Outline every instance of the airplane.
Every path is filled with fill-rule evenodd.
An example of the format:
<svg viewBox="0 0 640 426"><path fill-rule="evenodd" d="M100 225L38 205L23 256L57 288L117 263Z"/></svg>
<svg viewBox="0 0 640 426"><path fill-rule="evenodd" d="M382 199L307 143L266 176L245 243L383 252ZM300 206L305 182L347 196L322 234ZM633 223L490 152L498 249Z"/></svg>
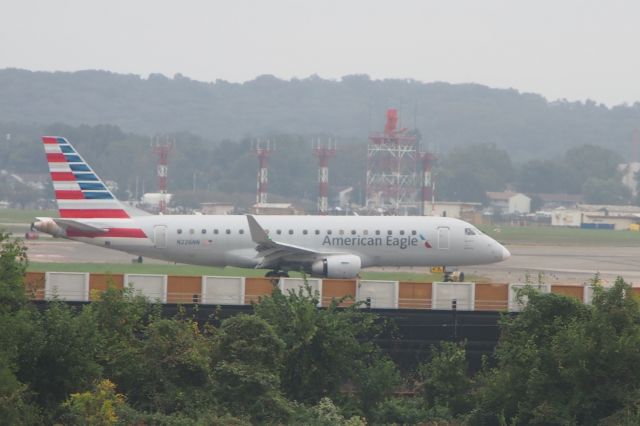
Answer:
<svg viewBox="0 0 640 426"><path fill-rule="evenodd" d="M181 263L211 266L230 266L246 268L268 269L266 277L288 276L288 271L302 271L314 277L351 279L358 277L363 268L380 267L464 266L500 262L510 257L510 252L502 245L470 224L456 218L421 216L323 216L299 215L152 215L118 200L84 159L64 137L44 136L43 141L60 218L40 217L31 225L34 230L65 238L146 257Z"/></svg>

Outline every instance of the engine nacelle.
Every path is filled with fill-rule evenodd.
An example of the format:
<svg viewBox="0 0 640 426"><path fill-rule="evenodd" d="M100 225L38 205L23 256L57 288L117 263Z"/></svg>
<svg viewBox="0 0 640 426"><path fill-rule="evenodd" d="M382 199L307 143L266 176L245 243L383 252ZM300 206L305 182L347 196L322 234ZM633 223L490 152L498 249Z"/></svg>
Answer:
<svg viewBox="0 0 640 426"><path fill-rule="evenodd" d="M311 269L312 275L328 278L336 278L349 279L357 277L361 269L361 259L355 255L334 255L317 261L312 264Z"/></svg>
<svg viewBox="0 0 640 426"><path fill-rule="evenodd" d="M62 237L66 235L66 232L51 219L49 218L43 218L31 224L31 229L40 232L46 233L51 235L55 237Z"/></svg>

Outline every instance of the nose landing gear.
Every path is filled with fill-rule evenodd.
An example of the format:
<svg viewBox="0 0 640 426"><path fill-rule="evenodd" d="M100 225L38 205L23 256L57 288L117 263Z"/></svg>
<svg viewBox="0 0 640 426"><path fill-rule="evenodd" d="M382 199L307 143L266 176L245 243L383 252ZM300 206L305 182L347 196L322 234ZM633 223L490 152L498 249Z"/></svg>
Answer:
<svg viewBox="0 0 640 426"><path fill-rule="evenodd" d="M465 278L465 276L464 272L456 270L452 271L447 271L446 268L443 268L443 281L446 282L464 282Z"/></svg>

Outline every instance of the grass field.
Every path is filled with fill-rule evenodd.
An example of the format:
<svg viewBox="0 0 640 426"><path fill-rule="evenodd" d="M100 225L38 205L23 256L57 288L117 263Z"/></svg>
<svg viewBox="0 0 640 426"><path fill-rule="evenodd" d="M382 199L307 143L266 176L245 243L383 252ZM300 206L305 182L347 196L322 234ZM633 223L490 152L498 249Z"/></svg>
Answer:
<svg viewBox="0 0 640 426"><path fill-rule="evenodd" d="M11 209L0 209L0 223L32 223L35 217L57 217L58 214L57 210L33 210Z"/></svg>
<svg viewBox="0 0 640 426"><path fill-rule="evenodd" d="M563 245L592 246L636 246L640 245L640 232L624 230L626 231L603 230L572 228L544 226L506 226L487 225L478 227L485 233L504 244Z"/></svg>
<svg viewBox="0 0 640 426"><path fill-rule="evenodd" d="M267 270L259 270L227 267L223 268L184 265L160 264L114 264L92 263L47 263L31 262L27 270L37 272L81 272L104 273L129 273L196 276L206 275L213 276L231 276L262 277ZM362 279L418 282L442 280L442 275L413 272L371 272L362 273ZM291 273L291 277L301 277L300 273ZM469 279L475 278L470 276Z"/></svg>

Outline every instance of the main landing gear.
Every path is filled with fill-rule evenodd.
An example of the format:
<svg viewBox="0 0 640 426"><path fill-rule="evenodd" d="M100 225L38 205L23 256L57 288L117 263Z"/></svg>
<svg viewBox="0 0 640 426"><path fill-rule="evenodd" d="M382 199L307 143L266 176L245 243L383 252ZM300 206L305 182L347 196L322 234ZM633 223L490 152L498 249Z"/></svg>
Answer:
<svg viewBox="0 0 640 426"><path fill-rule="evenodd" d="M270 278L279 278L283 277L288 278L289 276L288 271L280 270L270 270L272 271L268 271L265 275L265 277Z"/></svg>

